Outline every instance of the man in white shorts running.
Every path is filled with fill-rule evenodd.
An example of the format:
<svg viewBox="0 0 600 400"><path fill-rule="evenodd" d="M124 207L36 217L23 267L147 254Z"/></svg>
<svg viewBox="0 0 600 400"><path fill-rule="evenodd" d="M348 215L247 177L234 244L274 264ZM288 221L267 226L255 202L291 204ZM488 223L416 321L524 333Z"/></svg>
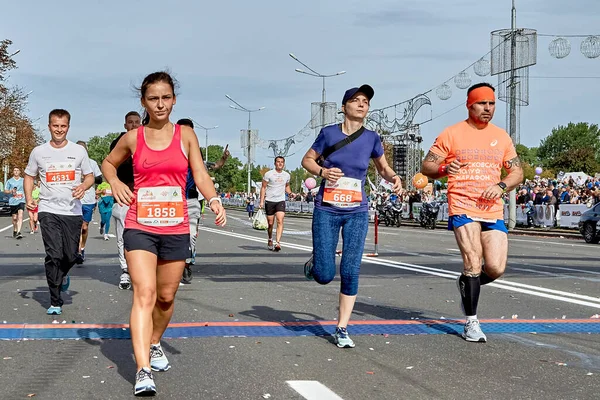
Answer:
<svg viewBox="0 0 600 400"><path fill-rule="evenodd" d="M281 250L280 242L283 231L283 222L285 214L285 194L291 195L290 180L290 174L283 170L285 166L285 159L281 156L277 156L274 161L275 169L267 171L264 175L260 193L260 208L265 208L268 224L268 249L277 252ZM275 243L273 242L272 233L275 220L277 220L276 237Z"/></svg>

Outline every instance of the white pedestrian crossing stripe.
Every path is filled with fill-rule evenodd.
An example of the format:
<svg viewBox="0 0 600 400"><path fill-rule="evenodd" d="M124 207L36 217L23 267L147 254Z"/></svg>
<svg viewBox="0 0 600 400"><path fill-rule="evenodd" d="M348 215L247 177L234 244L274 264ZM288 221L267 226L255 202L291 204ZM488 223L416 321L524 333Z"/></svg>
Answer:
<svg viewBox="0 0 600 400"><path fill-rule="evenodd" d="M317 381L287 381L288 385L292 388L307 400L344 400L324 385Z"/></svg>

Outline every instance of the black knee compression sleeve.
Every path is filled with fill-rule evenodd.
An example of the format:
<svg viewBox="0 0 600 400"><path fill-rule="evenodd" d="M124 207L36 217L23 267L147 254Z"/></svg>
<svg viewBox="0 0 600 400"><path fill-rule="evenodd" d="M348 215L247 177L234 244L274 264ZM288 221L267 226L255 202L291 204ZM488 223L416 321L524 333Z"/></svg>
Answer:
<svg viewBox="0 0 600 400"><path fill-rule="evenodd" d="M459 279L459 285L460 293L464 308L466 316L472 316L477 314L477 308L480 292L480 277L478 276L474 277L470 276L466 276L462 274Z"/></svg>
<svg viewBox="0 0 600 400"><path fill-rule="evenodd" d="M493 278L486 274L485 270L485 266L482 266L482 271L479 277L479 279L480 285L484 285L494 281L497 279L495 278Z"/></svg>

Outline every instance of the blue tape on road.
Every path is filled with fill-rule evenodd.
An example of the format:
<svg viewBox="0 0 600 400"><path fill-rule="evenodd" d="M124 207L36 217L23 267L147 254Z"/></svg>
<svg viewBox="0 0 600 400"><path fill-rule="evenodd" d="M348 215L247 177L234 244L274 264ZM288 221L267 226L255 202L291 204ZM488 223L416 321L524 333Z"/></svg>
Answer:
<svg viewBox="0 0 600 400"><path fill-rule="evenodd" d="M333 334L335 328L334 324L322 325L316 321L314 324L297 324L264 326L259 324L255 326L246 324L234 325L213 325L201 326L194 324L187 326L180 324L174 327L169 327L163 337L170 338L222 337L276 337L325 336ZM71 339L130 339L130 333L128 328L118 327L79 327L75 324L63 325L59 328L37 326L29 328L24 324L18 327L10 328L0 328L0 340ZM352 335L385 335L460 334L463 329L463 324L458 321L421 320L404 323L370 323L350 324L349 329ZM482 321L481 326L486 334L517 333L537 333L542 334L575 333L596 334L600 333L600 322L583 322L579 320L575 322L512 322Z"/></svg>

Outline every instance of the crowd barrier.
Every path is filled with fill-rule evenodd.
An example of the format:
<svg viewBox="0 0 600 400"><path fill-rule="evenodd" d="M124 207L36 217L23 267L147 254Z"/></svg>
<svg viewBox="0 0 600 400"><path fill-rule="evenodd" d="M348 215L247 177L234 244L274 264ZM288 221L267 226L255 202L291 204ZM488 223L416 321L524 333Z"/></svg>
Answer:
<svg viewBox="0 0 600 400"><path fill-rule="evenodd" d="M564 204L560 206L560 214L558 220L556 214L555 207L546 205L535 205L534 225L545 227L553 227L556 220L558 226L566 228L577 228L580 216L585 211L589 209L585 204ZM309 203L301 201L286 201L286 211L301 213L312 214L314 209L314 203ZM418 220L422 204L422 202L412 203L412 214L409 210L409 205L403 202L402 213L402 219L410 219L411 215L413 219ZM526 210L524 205L517 205L516 210L516 221L517 225L527 225L527 219ZM231 199L223 198L223 205L243 207L247 206L244 199ZM447 203L442 203L438 215L438 221L448 221L448 207ZM508 205L504 205L504 219L507 223L509 214ZM372 222L374 220L375 212L372 205L369 209L369 215Z"/></svg>

